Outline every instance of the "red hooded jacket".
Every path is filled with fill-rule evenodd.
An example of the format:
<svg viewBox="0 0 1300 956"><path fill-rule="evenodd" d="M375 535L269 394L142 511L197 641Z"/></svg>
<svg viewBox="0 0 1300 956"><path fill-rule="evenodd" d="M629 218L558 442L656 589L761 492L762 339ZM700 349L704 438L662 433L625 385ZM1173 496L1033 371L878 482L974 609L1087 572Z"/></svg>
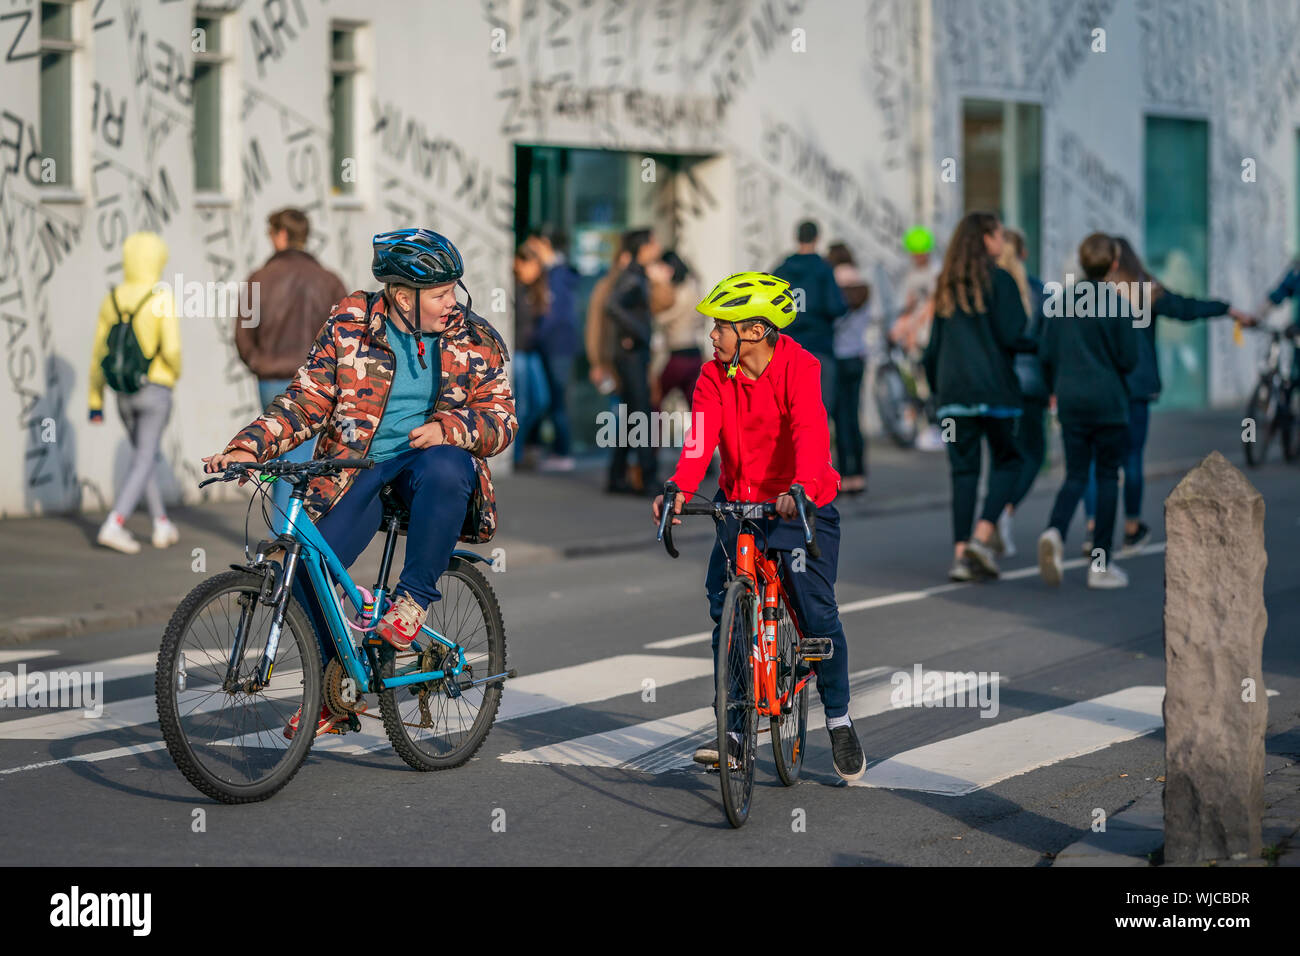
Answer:
<svg viewBox="0 0 1300 956"><path fill-rule="evenodd" d="M715 448L720 447L722 466L719 485L729 501L769 501L788 491L791 485L798 482L818 508L834 500L841 477L832 467L827 413L821 399L820 362L786 334L779 336L772 359L757 379L749 379L741 369L729 380L724 363L716 359L705 363L693 394L691 431L671 480L687 495L696 491L705 474Z"/></svg>

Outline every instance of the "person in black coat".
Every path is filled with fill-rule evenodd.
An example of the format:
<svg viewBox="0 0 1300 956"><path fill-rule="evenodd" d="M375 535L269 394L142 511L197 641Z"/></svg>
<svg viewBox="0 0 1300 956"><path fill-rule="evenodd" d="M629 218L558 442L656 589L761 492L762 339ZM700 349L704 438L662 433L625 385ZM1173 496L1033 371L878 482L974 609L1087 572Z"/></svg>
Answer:
<svg viewBox="0 0 1300 956"><path fill-rule="evenodd" d="M623 401L631 430L634 415L649 417L651 410L649 372L652 325L650 281L645 267L661 258L662 249L650 229L635 229L624 234L621 251L629 256L629 264L617 277L604 305L615 338L614 369L621 383L619 394ZM607 484L607 492L640 494L654 490L657 483L657 451L647 442L636 449L640 479L628 475L629 448L620 441L612 453Z"/></svg>
<svg viewBox="0 0 1300 956"><path fill-rule="evenodd" d="M1125 517L1123 551L1135 554L1150 537L1150 528L1141 520L1143 491L1143 457L1148 431L1150 405L1158 399L1162 389L1156 344L1157 317L1162 316L1184 322L1229 315L1244 325L1254 325L1255 318L1219 300L1204 300L1178 295L1161 286L1147 270L1125 237L1112 236L1118 247L1118 255L1109 278L1125 294L1137 293L1139 298L1133 307L1143 312L1138 324L1138 361L1126 378L1129 400L1128 434L1121 468L1124 474L1124 507ZM1095 478L1091 477L1083 499L1089 530L1095 525L1097 489ZM1091 537L1085 543L1086 553L1091 553Z"/></svg>
<svg viewBox="0 0 1300 956"><path fill-rule="evenodd" d="M1023 338L1027 317L1015 279L994 264L1005 244L1001 222L992 213L974 212L964 217L953 233L936 288L934 323L922 360L938 406L936 416L947 449L951 472L954 563L948 575L954 580L999 576L992 543L996 521L1012 495L1023 459L1015 438L1015 423L1021 412L1021 396L1012 361L1017 350L1034 346ZM972 531L981 466L981 439L988 441L991 457L988 487L981 516Z"/></svg>
<svg viewBox="0 0 1300 956"><path fill-rule="evenodd" d="M799 223L796 231L797 251L772 269L772 274L787 281L796 294L796 303L803 299L798 318L785 332L821 362L821 383L823 403L829 413L834 407L837 387L834 351L834 327L836 320L845 314L847 307L831 266L815 251L819 234L817 226L812 220Z"/></svg>
<svg viewBox="0 0 1300 956"><path fill-rule="evenodd" d="M1128 438L1128 394L1125 378L1138 364L1138 334L1133 316L1102 285L1118 256L1118 244L1107 234L1095 233L1083 240L1078 253L1086 278L1069 291L1078 305L1047 319L1039 355L1046 382L1056 399L1065 455L1066 476L1054 504L1048 528L1040 535L1038 549L1040 573L1048 584L1059 585L1062 577L1062 551L1070 520L1087 485L1089 473L1094 464L1098 490L1093 558L1087 581L1089 588L1115 588L1127 586L1127 576L1109 558L1117 505L1118 471Z"/></svg>

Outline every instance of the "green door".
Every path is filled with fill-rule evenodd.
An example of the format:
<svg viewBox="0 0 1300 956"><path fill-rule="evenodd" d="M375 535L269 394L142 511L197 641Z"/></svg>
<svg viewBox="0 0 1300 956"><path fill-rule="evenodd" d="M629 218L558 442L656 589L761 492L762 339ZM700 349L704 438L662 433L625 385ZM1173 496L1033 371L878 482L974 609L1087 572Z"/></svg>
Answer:
<svg viewBox="0 0 1300 956"><path fill-rule="evenodd" d="M1208 285L1209 188L1208 183L1208 126L1206 121L1147 116L1145 127L1145 264L1160 282L1175 293L1204 298ZM1204 407L1208 394L1207 355L1208 331L1204 322L1188 323L1157 319L1157 351L1163 387L1161 402L1165 407Z"/></svg>

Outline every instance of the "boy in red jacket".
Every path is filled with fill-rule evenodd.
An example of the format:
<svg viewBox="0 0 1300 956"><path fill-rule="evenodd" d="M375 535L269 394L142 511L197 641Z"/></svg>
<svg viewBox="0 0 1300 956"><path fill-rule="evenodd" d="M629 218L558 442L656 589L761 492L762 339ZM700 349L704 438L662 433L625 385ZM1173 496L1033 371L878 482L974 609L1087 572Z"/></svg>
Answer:
<svg viewBox="0 0 1300 956"><path fill-rule="evenodd" d="M866 761L848 714L849 694L847 647L834 592L840 534L838 513L833 504L841 478L831 465L827 414L821 398L819 361L789 337L779 333L797 317L787 282L766 273L744 272L722 279L697 307L701 313L713 319L713 360L703 367L692 398L693 434L671 479L679 488L673 511L679 514L686 496L696 492L716 448L720 448L722 463L719 498L732 501L776 501L780 519L767 521L767 549L780 551L787 591L806 638L830 638L833 648L832 658L812 664L830 732L835 773L847 781L862 777ZM712 620L715 665L728 562L719 537L711 555L706 580ZM805 545L795 503L788 490L799 483L815 506L819 558L802 555L796 565L792 551ZM695 753L698 763L718 764L719 748L707 745ZM656 523L664 502L661 494L652 505ZM740 735L730 735L729 752L737 754Z"/></svg>

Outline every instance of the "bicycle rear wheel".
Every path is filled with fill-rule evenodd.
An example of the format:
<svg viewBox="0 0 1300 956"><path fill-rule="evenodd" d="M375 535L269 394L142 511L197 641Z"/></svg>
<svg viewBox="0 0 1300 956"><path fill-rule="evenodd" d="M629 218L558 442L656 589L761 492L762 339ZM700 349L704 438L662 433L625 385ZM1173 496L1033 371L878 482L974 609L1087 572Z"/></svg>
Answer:
<svg viewBox="0 0 1300 956"><path fill-rule="evenodd" d="M487 579L474 565L455 557L437 584L442 599L432 604L425 624L464 649L466 665L456 684L443 680L391 688L378 694L385 731L396 752L413 770L432 771L455 768L469 760L487 738L496 715L502 692L501 679L462 690L459 684L505 672L505 629L499 605ZM386 678L405 671L449 670L455 663L454 653L421 633L420 643L428 645L422 653L400 652L386 644L380 653L380 674Z"/></svg>
<svg viewBox="0 0 1300 956"><path fill-rule="evenodd" d="M720 619L718 651L715 665L717 726L720 780L723 806L731 826L738 828L745 823L750 809L756 759L757 731L757 713L754 693L752 655L757 617L757 598L749 581L737 578L728 586ZM736 766L731 766L729 733L736 742Z"/></svg>
<svg viewBox="0 0 1300 956"><path fill-rule="evenodd" d="M1284 459L1289 462L1300 456L1300 384L1292 384L1287 392L1283 425L1282 442Z"/></svg>
<svg viewBox="0 0 1300 956"><path fill-rule="evenodd" d="M778 606L777 631L777 692L779 697L787 698L780 717L770 717L770 729L773 754L778 776L784 786L791 786L797 782L800 773L805 747L809 698L809 682L805 682L798 692L794 690L800 680L798 650L799 634L785 604L783 600Z"/></svg>
<svg viewBox="0 0 1300 956"><path fill-rule="evenodd" d="M242 688L254 677L267 644L274 609L258 602L264 578L246 571L228 571L202 582L181 602L168 625L161 644L155 676L156 706L167 750L185 777L201 792L223 803L236 804L265 800L286 785L300 768L312 745L316 720L321 708L321 662L315 631L304 609L290 596L268 686L252 694ZM222 688L240 620L245 622L245 644L236 682L229 690ZM287 739L283 732L291 716L300 709L302 731Z"/></svg>
<svg viewBox="0 0 1300 956"><path fill-rule="evenodd" d="M1255 468L1265 462L1268 450L1278 423L1278 404L1273 394L1273 389L1267 381L1261 381L1255 388L1245 414L1246 418L1254 422L1254 441L1242 440L1247 464Z"/></svg>

